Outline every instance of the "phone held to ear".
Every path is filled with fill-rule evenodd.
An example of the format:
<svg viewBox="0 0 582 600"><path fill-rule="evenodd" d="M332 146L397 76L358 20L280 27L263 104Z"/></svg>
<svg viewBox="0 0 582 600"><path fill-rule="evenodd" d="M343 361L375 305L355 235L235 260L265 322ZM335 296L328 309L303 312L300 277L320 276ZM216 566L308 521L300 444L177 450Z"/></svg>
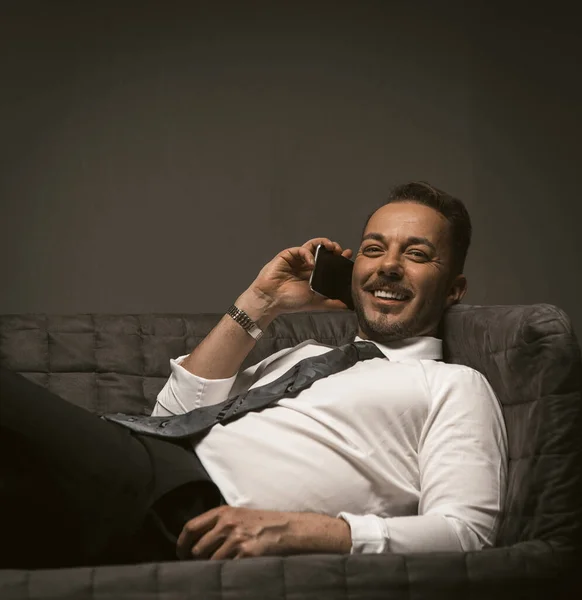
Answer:
<svg viewBox="0 0 582 600"><path fill-rule="evenodd" d="M315 265L310 278L309 284L311 289L315 292L332 299L340 299L350 310L354 309L351 292L351 286L352 272L354 264L352 260L328 250L321 244L317 246L315 256Z"/></svg>

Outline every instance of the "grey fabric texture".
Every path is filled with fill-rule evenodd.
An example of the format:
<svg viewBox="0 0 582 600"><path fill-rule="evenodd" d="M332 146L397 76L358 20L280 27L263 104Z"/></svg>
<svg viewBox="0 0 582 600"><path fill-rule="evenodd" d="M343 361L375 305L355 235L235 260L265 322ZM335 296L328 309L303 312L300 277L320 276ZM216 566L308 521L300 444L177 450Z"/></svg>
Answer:
<svg viewBox="0 0 582 600"><path fill-rule="evenodd" d="M505 598L570 597L578 575L572 567L581 563L582 501L582 370L579 347L567 315L555 306L541 304L529 306L454 306L445 317L442 329L446 361L471 366L487 376L502 405L509 436L509 488L496 548L477 552L344 556L318 555L248 559L237 561L165 563L38 571L0 570L0 598L236 598L390 599L455 598ZM49 388L64 398L98 414L114 412L149 415L159 392L169 375L169 358L190 352L220 319L221 315L34 315L0 315L0 363ZM333 345L348 343L357 331L353 313L335 313L302 313L278 318L269 328L242 366L248 366L281 349L311 338Z"/></svg>

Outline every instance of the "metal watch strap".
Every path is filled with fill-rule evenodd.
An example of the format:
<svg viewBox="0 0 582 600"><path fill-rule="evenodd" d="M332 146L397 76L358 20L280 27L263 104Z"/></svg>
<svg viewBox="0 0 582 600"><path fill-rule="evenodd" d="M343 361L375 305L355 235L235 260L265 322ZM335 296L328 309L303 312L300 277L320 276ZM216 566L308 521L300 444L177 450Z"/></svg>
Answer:
<svg viewBox="0 0 582 600"><path fill-rule="evenodd" d="M228 309L227 314L233 318L244 330L256 340L259 340L263 336L263 332L251 318L245 312L234 305L233 305Z"/></svg>

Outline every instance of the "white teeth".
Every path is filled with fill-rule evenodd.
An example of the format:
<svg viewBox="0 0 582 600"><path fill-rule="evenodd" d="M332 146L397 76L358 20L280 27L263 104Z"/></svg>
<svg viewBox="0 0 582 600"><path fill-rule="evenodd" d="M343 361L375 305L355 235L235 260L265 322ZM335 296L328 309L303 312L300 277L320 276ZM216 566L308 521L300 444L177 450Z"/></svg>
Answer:
<svg viewBox="0 0 582 600"><path fill-rule="evenodd" d="M374 292L374 296L383 298L401 300L405 300L406 296L399 294L382 290L375 290Z"/></svg>

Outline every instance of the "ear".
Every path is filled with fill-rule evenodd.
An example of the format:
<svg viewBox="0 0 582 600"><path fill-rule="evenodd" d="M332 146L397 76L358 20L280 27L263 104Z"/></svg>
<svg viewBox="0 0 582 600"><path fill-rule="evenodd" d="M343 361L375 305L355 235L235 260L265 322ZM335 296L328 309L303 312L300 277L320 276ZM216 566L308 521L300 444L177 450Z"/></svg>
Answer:
<svg viewBox="0 0 582 600"><path fill-rule="evenodd" d="M467 278L462 274L458 274L453 280L450 286L446 301L446 308L449 308L451 305L459 303L465 295L467 291Z"/></svg>

